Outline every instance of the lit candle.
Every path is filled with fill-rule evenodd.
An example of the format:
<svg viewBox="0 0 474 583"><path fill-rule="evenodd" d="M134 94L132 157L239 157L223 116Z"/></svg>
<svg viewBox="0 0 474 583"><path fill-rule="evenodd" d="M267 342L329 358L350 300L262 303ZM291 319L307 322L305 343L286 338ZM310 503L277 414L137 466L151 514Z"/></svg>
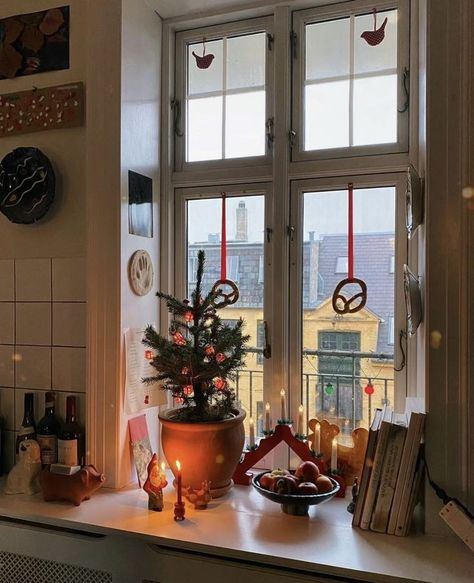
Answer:
<svg viewBox="0 0 474 583"><path fill-rule="evenodd" d="M303 426L304 422L303 421L303 414L304 408L302 404L299 406L298 413L297 433L299 435L304 435L304 431Z"/></svg>
<svg viewBox="0 0 474 583"><path fill-rule="evenodd" d="M268 401L265 406L265 431L268 432L270 431L270 404Z"/></svg>
<svg viewBox="0 0 474 583"><path fill-rule="evenodd" d="M249 447L252 448L255 446L255 429L254 422L253 418L249 418Z"/></svg>
<svg viewBox="0 0 474 583"><path fill-rule="evenodd" d="M281 410L280 419L282 420L286 420L286 406L285 391L283 388L280 393L281 401Z"/></svg>
<svg viewBox="0 0 474 583"><path fill-rule="evenodd" d="M331 463L331 472L336 472L337 470L337 439L335 436L332 441Z"/></svg>
<svg viewBox="0 0 474 583"><path fill-rule="evenodd" d="M163 460L161 463L161 480L163 489L165 486L166 488L167 483L166 478L166 473L165 469L166 469L165 463Z"/></svg>
<svg viewBox="0 0 474 583"><path fill-rule="evenodd" d="M181 468L181 464L179 460L177 460L176 463L177 472L176 476L177 482L177 503L180 504L182 503L182 479Z"/></svg>
<svg viewBox="0 0 474 583"><path fill-rule="evenodd" d="M315 443L314 445L315 453L320 453L321 449L320 446L320 422L318 422L316 423L315 432Z"/></svg>

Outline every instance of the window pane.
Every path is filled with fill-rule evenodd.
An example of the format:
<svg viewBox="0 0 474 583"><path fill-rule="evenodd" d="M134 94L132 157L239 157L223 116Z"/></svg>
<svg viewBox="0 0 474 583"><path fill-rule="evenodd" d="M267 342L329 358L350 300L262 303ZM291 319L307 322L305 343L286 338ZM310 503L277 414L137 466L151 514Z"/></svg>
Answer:
<svg viewBox="0 0 474 583"><path fill-rule="evenodd" d="M227 39L227 89L232 89L256 87L263 87L265 84L265 47L266 33L259 33L250 35L236 37Z"/></svg>
<svg viewBox="0 0 474 583"><path fill-rule="evenodd" d="M347 272L339 274L336 266L347 262L347 191L309 192L304 194L304 237L302 251L303 271L302 342L303 346L302 363L303 373L301 399L308 417L324 417L339 425L348 437L353 427L367 427L375 409L389 400L393 404L394 385L392 332L391 328L395 312L395 276L386 269L395 248L395 187L354 189L354 275L367 283L368 297L366 307L356 314L338 315L333 311L331 299L337 284L346 277ZM370 398L363 390L370 380L376 390ZM343 290L350 295L359 289Z"/></svg>
<svg viewBox="0 0 474 583"><path fill-rule="evenodd" d="M265 155L265 91L260 91L242 94L230 95L226 96L226 158L232 158Z"/></svg>
<svg viewBox="0 0 474 583"><path fill-rule="evenodd" d="M397 138L397 75L392 75L385 76L356 79L354 83L354 102L353 109L354 145L363 145L396 142Z"/></svg>
<svg viewBox="0 0 474 583"><path fill-rule="evenodd" d="M193 52L199 56L203 56L203 44L199 43L188 45L188 95L193 95L223 90L223 40L206 42L206 54L214 54L214 59L208 69L201 69L197 66L195 57Z"/></svg>
<svg viewBox="0 0 474 583"><path fill-rule="evenodd" d="M306 80L312 80L323 79L349 75L350 45L350 23L349 18L306 25Z"/></svg>
<svg viewBox="0 0 474 583"><path fill-rule="evenodd" d="M305 150L311 150L349 146L349 81L339 81L328 83L311 85L307 86L305 92Z"/></svg>
<svg viewBox="0 0 474 583"><path fill-rule="evenodd" d="M373 46L369 45L365 39L361 38L361 34L366 31L373 31L373 14L358 16L355 19L355 54L354 65L356 74L381 71L389 69L396 69L397 65L397 10L392 10L377 14L377 29L381 26L386 16L388 20L385 30L385 36L383 40L380 44Z"/></svg>
<svg viewBox="0 0 474 583"><path fill-rule="evenodd" d="M246 365L239 373L233 385L242 406L247 413L246 426L250 417L254 419L257 432L261 433L263 426L261 416L263 412L263 359L259 355L263 353L262 334L262 323L264 319L264 284L259 282L260 259L264 252L264 195L227 197L227 256L228 278L237 281L240 293L238 302L219 311L222 319L232 323L243 317L246 323L245 330L251 337L249 344L250 351L246 354ZM187 205L187 260L188 268L195 264L199 250L203 249L206 254L206 264L203 285L204 293L208 292L220 276L221 198L190 200ZM190 296L194 286L195 277L188 271L187 281L188 297Z"/></svg>
<svg viewBox="0 0 474 583"><path fill-rule="evenodd" d="M209 97L211 98L193 99L189 100L188 105L187 142L188 151L187 160L192 162L197 161L219 159L222 157L222 97Z"/></svg>

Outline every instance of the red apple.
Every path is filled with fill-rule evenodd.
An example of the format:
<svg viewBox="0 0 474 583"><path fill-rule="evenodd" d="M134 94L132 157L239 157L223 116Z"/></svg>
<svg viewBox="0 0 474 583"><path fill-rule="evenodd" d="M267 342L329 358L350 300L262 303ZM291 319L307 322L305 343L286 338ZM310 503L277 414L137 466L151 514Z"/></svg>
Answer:
<svg viewBox="0 0 474 583"><path fill-rule="evenodd" d="M271 473L267 472L260 477L259 482L260 486L265 489L272 491L275 480L276 479Z"/></svg>
<svg viewBox="0 0 474 583"><path fill-rule="evenodd" d="M314 483L310 482L302 482L298 484L297 491L298 494L318 494L318 488Z"/></svg>
<svg viewBox="0 0 474 583"><path fill-rule="evenodd" d="M334 486L329 477L322 475L321 475L316 479L316 484L320 493L327 493L333 490Z"/></svg>
<svg viewBox="0 0 474 583"><path fill-rule="evenodd" d="M295 479L290 475L285 475L287 476L282 476L277 478L274 483L273 488L274 491L279 494L295 494L297 491L297 483Z"/></svg>
<svg viewBox="0 0 474 583"><path fill-rule="evenodd" d="M318 466L314 463L310 461L307 461L300 464L295 473L295 477L296 477L303 482L310 482L315 483L320 474Z"/></svg>

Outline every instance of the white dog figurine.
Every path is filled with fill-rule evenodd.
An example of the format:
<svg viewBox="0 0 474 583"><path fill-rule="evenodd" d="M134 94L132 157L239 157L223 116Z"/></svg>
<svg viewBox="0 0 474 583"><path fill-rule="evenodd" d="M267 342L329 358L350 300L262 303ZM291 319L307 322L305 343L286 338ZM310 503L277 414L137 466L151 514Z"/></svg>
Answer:
<svg viewBox="0 0 474 583"><path fill-rule="evenodd" d="M31 495L40 491L39 476L41 469L40 448L38 443L34 440L27 440L20 443L19 450L19 460L9 473L5 489L5 494L26 494Z"/></svg>

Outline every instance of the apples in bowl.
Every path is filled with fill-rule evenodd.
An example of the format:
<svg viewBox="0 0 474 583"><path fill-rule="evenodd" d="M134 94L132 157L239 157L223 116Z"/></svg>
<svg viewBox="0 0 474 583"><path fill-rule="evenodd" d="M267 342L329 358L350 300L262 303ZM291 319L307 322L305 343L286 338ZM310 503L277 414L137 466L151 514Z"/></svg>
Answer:
<svg viewBox="0 0 474 583"><path fill-rule="evenodd" d="M287 470L278 469L271 472L263 472L253 477L252 484L261 495L273 501L281 504L283 512L293 515L307 515L309 506L319 504L332 498L339 491L339 484L331 478L320 474L318 466L309 460L301 463L293 474Z"/></svg>

